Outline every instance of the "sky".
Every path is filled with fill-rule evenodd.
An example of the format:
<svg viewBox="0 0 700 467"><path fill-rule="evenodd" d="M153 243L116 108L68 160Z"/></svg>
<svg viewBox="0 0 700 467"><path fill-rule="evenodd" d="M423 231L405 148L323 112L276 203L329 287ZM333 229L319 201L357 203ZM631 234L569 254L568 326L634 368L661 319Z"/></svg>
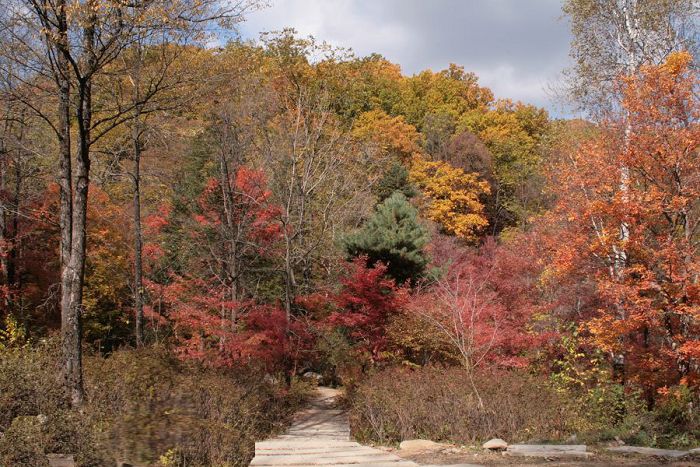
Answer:
<svg viewBox="0 0 700 467"><path fill-rule="evenodd" d="M413 74L425 69L442 70L453 62L478 75L481 84L491 88L498 98L509 98L546 107L555 117L568 113L552 97L551 86L560 81L562 71L569 63L568 55L570 36L568 25L561 12L562 0L269 0L270 7L249 14L246 21L240 25L240 34L245 39L257 39L260 32L292 27L302 36L312 35L333 45L351 48L359 57L377 52L400 66L405 74Z"/></svg>

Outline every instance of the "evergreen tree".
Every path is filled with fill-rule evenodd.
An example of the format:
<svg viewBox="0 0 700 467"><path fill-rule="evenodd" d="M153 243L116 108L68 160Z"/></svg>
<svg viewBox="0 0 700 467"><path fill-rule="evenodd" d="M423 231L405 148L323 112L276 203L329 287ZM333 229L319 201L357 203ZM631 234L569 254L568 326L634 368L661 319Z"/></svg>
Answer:
<svg viewBox="0 0 700 467"><path fill-rule="evenodd" d="M375 213L360 230L345 239L345 248L349 257L354 258L363 255L367 256L368 267L380 261L388 266L387 274L396 280L399 284L409 280L413 282L424 273L428 260L427 256L423 250L429 238L427 229L417 221L417 211L408 201L402 192L396 192L376 207Z"/></svg>
<svg viewBox="0 0 700 467"><path fill-rule="evenodd" d="M417 194L416 188L409 182L409 173L405 166L399 162L395 162L384 174L378 183L374 191L378 198L378 204L389 198L393 193L398 192L402 193L408 200Z"/></svg>

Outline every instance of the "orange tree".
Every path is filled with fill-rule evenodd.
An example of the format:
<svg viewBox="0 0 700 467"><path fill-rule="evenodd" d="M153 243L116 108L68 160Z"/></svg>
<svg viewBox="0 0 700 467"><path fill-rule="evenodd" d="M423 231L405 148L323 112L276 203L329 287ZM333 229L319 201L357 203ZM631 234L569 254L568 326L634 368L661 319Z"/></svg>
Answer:
<svg viewBox="0 0 700 467"><path fill-rule="evenodd" d="M587 274L595 277L600 300L599 310L585 325L594 344L611 355L623 382L642 386L649 403L653 402L656 392L665 386L677 384L698 385L700 373L700 301L698 248L700 219L700 162L698 153L700 108L696 93L697 77L687 53L674 54L661 66L643 68L639 75L620 80L623 92L622 117L604 126L599 136L584 145L559 166L560 199L557 208L566 227L559 238L555 268L561 273ZM621 273L617 268L615 252L625 251L626 261ZM620 225L629 226L629 238L620 234Z"/></svg>

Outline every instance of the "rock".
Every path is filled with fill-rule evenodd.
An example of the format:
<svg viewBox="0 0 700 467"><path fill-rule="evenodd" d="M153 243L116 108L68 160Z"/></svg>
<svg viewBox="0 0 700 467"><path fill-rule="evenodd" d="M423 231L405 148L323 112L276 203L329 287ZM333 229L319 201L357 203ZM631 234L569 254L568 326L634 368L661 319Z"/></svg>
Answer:
<svg viewBox="0 0 700 467"><path fill-rule="evenodd" d="M74 455L70 454L47 454L46 456L48 460L50 467L75 467L76 465L74 458Z"/></svg>
<svg viewBox="0 0 700 467"><path fill-rule="evenodd" d="M40 414L38 415L37 416L37 420L40 424L44 425L48 421L48 417L46 415Z"/></svg>
<svg viewBox="0 0 700 467"><path fill-rule="evenodd" d="M689 451L671 450L645 447L631 446L620 446L618 447L610 447L606 449L613 452L629 454L636 454L645 456L665 458L678 458L683 457L689 454Z"/></svg>
<svg viewBox="0 0 700 467"><path fill-rule="evenodd" d="M308 382L312 382L318 384L322 381L323 377L321 374L315 372L309 371L308 371L304 373L303 372L302 379Z"/></svg>
<svg viewBox="0 0 700 467"><path fill-rule="evenodd" d="M485 467L479 464L473 464L462 463L458 464L421 464L421 467Z"/></svg>
<svg viewBox="0 0 700 467"><path fill-rule="evenodd" d="M503 440L498 438L495 438L488 441L481 446L485 449L494 450L504 450L508 448L508 443Z"/></svg>
<svg viewBox="0 0 700 467"><path fill-rule="evenodd" d="M263 381L268 384L273 385L275 385L279 384L279 380L275 377L269 374L265 374L263 378Z"/></svg>
<svg viewBox="0 0 700 467"><path fill-rule="evenodd" d="M689 454L693 455L700 456L700 448L696 448L694 449L688 450Z"/></svg>
<svg viewBox="0 0 700 467"><path fill-rule="evenodd" d="M402 451L421 451L434 450L441 449L443 446L431 440L414 439L412 440L406 440L401 442L399 446Z"/></svg>
<svg viewBox="0 0 700 467"><path fill-rule="evenodd" d="M504 454L509 456L528 457L559 458L587 458L593 454L588 452L586 445L530 445L518 444L516 445L509 445Z"/></svg>

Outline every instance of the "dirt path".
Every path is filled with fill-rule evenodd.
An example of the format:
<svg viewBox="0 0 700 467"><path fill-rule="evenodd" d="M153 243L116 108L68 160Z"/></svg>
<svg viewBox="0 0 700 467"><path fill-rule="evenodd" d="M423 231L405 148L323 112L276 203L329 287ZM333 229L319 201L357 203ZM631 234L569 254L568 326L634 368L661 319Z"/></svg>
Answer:
<svg viewBox="0 0 700 467"><path fill-rule="evenodd" d="M350 432L347 414L343 411L335 408L335 401L341 391L330 388L319 387L317 394L308 408L298 414L289 430L284 434L275 438L256 443L255 456L250 466L350 466L366 466L417 467L416 463L402 459L394 454L362 445L350 440Z"/></svg>

